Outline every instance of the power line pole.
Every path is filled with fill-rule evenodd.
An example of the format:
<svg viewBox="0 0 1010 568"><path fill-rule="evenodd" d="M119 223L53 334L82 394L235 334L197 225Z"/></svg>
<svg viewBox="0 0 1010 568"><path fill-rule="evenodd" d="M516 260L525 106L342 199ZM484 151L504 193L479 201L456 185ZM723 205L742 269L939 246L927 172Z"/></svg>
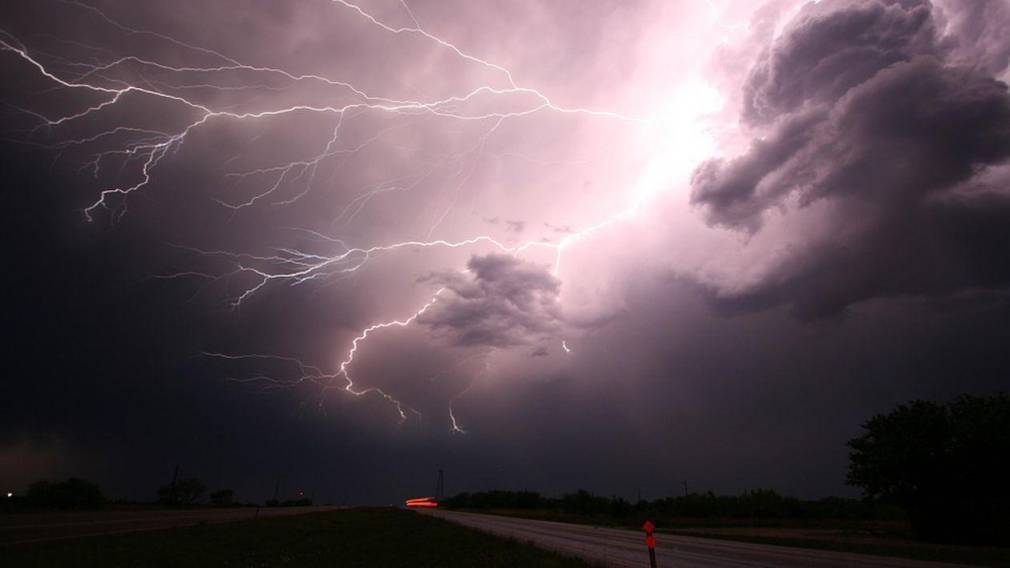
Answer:
<svg viewBox="0 0 1010 568"><path fill-rule="evenodd" d="M179 466L180 465L176 464L174 470L171 484L170 488L169 501L170 505L174 505L176 501L176 491L177 481L179 470Z"/></svg>
<svg viewBox="0 0 1010 568"><path fill-rule="evenodd" d="M438 476L436 486L436 499L442 499L444 496L444 474L443 469L440 468L438 471Z"/></svg>

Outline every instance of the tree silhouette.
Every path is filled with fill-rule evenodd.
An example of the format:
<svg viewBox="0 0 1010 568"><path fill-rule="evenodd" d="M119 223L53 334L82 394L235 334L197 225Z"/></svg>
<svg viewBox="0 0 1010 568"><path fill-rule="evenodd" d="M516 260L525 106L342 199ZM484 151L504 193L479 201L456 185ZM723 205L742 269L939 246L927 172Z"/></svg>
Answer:
<svg viewBox="0 0 1010 568"><path fill-rule="evenodd" d="M212 493L209 496L211 503L216 506L223 507L232 505L234 501L234 491L230 489L223 489Z"/></svg>
<svg viewBox="0 0 1010 568"><path fill-rule="evenodd" d="M31 484L28 489L27 500L33 507L67 509L92 509L100 507L106 502L100 488L97 484L78 478L70 478L63 482L51 482L47 480L41 480Z"/></svg>
<svg viewBox="0 0 1010 568"><path fill-rule="evenodd" d="M188 505L192 504L204 494L206 488L197 478L185 478L163 486L159 488L157 492L159 503L170 506L184 505Z"/></svg>
<svg viewBox="0 0 1010 568"><path fill-rule="evenodd" d="M1010 496L1006 484L1010 476L1010 398L1002 393L987 397L963 396L948 404L920 400L901 405L887 414L874 416L863 425L865 433L849 442L850 452L849 483L862 488L866 497L893 501L905 506L917 535L930 540L942 541L1010 543Z"/></svg>

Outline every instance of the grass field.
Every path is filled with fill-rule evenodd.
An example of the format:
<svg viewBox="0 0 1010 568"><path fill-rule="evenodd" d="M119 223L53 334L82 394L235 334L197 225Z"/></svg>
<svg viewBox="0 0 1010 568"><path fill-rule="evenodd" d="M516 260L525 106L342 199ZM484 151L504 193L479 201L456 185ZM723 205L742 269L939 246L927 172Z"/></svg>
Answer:
<svg viewBox="0 0 1010 568"><path fill-rule="evenodd" d="M492 567L537 566L564 568L587 567L586 563L514 541L491 536L435 518L392 508L348 510L136 533L96 537L34 545L24 545L0 549L0 565L6 567L173 567L188 566L241 567L307 566L346 567Z"/></svg>
<svg viewBox="0 0 1010 568"><path fill-rule="evenodd" d="M759 519L755 520L733 519L704 519L678 518L657 522L657 532L744 542L865 554L986 566L1010 567L1010 549L984 546L960 546L935 544L914 540L906 523L885 521ZM476 510L472 512L553 521L639 530L638 522L630 524L607 516L585 516L549 510Z"/></svg>
<svg viewBox="0 0 1010 568"><path fill-rule="evenodd" d="M756 529L738 528L726 529L700 528L668 531L673 534L738 541L743 542L866 554L994 567L1010 567L1010 549L984 546L962 546L934 544L897 538L867 536L846 531L819 529L761 528Z"/></svg>

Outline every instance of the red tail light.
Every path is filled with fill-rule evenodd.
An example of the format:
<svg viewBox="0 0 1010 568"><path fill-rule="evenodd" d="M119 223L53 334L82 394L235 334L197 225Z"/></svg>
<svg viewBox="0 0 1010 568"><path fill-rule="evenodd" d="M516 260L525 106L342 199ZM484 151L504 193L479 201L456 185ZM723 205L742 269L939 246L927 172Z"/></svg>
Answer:
<svg viewBox="0 0 1010 568"><path fill-rule="evenodd" d="M405 505L409 508L433 508L438 507L438 503L433 498L429 497L424 497L420 498L409 499L405 501Z"/></svg>

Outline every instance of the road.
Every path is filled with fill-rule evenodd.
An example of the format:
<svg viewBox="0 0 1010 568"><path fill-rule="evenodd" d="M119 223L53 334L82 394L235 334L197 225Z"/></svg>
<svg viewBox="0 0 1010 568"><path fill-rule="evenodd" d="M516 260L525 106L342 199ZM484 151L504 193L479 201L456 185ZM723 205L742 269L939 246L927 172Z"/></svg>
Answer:
<svg viewBox="0 0 1010 568"><path fill-rule="evenodd" d="M275 507L258 509L247 508L175 510L74 512L60 513L33 513L0 515L0 546L18 544L39 543L72 538L190 526L205 523L216 523L260 518L285 516L338 509L339 507L314 507Z"/></svg>
<svg viewBox="0 0 1010 568"><path fill-rule="evenodd" d="M956 565L858 554L854 554L661 534L657 534L657 563L659 568L714 567L794 567L827 568L852 567L927 568L951 567ZM432 510L423 512L463 525L494 534L530 542L540 547L554 550L616 567L647 567L649 563L643 532L589 526L440 510Z"/></svg>

